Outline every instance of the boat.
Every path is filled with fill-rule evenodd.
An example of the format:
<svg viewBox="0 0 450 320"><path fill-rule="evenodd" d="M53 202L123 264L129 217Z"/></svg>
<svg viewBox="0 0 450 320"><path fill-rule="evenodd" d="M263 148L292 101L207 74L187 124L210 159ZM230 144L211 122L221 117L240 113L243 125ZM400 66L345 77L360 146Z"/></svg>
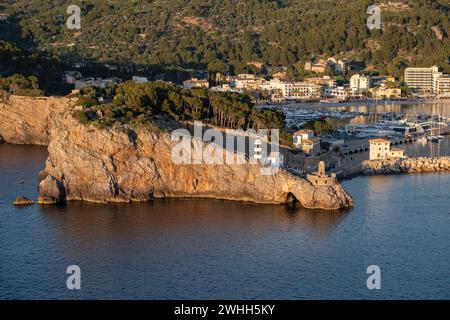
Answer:
<svg viewBox="0 0 450 320"><path fill-rule="evenodd" d="M430 131L430 136L427 137L428 141L436 142L436 143L445 138L441 135L441 115L439 115L437 123L437 127L438 128L434 128L434 122L432 118L431 122L432 120L432 125ZM434 131L434 129L437 129L437 133L433 133Z"/></svg>
<svg viewBox="0 0 450 320"><path fill-rule="evenodd" d="M429 140L425 137L423 136L419 138L416 140L420 143L427 143L428 141Z"/></svg>
<svg viewBox="0 0 450 320"><path fill-rule="evenodd" d="M440 136L431 136L427 137L428 141L435 142L439 142L440 139L438 137Z"/></svg>

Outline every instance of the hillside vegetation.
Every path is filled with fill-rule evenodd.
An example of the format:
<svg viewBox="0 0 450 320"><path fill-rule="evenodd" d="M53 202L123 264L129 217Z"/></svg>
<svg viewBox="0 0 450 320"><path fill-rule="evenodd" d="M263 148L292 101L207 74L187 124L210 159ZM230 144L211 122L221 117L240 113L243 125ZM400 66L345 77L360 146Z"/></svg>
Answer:
<svg viewBox="0 0 450 320"><path fill-rule="evenodd" d="M98 61L132 63L140 65L165 65L196 68L204 68L213 61L224 61L230 64L234 71L246 71L246 63L255 60L275 65L280 64L295 68L299 62L315 56L334 56L364 60L369 69L400 75L406 65L438 65L446 71L450 72L449 58L450 54L450 6L447 0L382 0L378 1L382 9L382 30L369 31L366 27L366 8L374 2L367 0L234 0L136 0L132 1L98 0L93 1L65 0L17 0L4 7L4 11L19 18L21 40L64 57L73 59L88 58ZM65 27L66 9L71 4L78 4L82 10L82 30L70 30Z"/></svg>

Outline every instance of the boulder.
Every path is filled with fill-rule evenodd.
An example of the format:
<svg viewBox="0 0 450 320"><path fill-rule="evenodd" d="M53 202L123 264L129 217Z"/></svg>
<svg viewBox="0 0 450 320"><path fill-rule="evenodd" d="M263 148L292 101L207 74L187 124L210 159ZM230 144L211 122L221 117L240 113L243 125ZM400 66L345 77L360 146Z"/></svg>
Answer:
<svg viewBox="0 0 450 320"><path fill-rule="evenodd" d="M13 202L14 205L19 206L31 205L34 204L34 201L24 196L17 196Z"/></svg>
<svg viewBox="0 0 450 320"><path fill-rule="evenodd" d="M54 176L47 175L46 178L41 181L39 185L39 194L38 203L45 204L61 202L65 200L65 191L60 182Z"/></svg>
<svg viewBox="0 0 450 320"><path fill-rule="evenodd" d="M59 202L56 198L47 196L39 196L37 202L38 204L43 205L53 205L58 203Z"/></svg>

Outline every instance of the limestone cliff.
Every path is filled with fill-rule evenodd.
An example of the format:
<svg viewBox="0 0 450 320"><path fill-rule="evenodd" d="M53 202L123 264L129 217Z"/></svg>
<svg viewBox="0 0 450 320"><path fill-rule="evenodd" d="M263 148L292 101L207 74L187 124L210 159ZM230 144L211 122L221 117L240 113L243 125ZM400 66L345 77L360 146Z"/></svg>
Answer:
<svg viewBox="0 0 450 320"><path fill-rule="evenodd" d="M47 101L41 99L14 99L7 105L0 105L0 111L4 116L0 118L1 134L6 141L16 143L27 143L48 144L49 156L44 170L40 174L39 203L53 203L61 201L81 200L95 202L118 202L145 201L153 198L174 197L198 197L280 204L298 200L303 207L332 210L353 206L352 199L338 183L329 186L315 185L284 170L280 170L273 175L261 175L261 165L248 163L228 165L216 164L176 164L172 161L171 152L174 143L169 133L154 132L122 126L102 130L90 125L82 125L72 117L70 99L61 98L59 103L49 97ZM15 109L16 102L20 107Z"/></svg>
<svg viewBox="0 0 450 320"><path fill-rule="evenodd" d="M36 97L38 98L15 96L10 96L8 100L0 101L0 141L4 141L17 144L26 144L47 145L49 142L49 135L53 119L57 118L61 113L65 112L70 104L70 99L54 97Z"/></svg>

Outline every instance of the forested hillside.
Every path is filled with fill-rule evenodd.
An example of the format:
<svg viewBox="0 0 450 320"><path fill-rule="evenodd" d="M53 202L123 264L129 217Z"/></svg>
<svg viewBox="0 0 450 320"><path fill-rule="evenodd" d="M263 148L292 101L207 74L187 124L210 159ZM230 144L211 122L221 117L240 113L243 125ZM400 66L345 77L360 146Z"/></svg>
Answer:
<svg viewBox="0 0 450 320"><path fill-rule="evenodd" d="M142 65L166 65L199 68L218 60L225 61L241 72L246 62L256 60L271 64L281 64L299 69L300 62L315 56L334 56L364 60L368 68L399 75L406 65L430 65L437 64L446 71L450 71L449 61L450 49L450 5L448 0L378 0L382 10L382 30L369 31L366 27L366 10L372 0L166 0L116 0L81 1L77 0L16 0L5 6L4 11L17 17L21 40L66 57L78 58L91 58L98 61L131 62ZM66 9L71 4L78 4L82 10L82 30L70 30L65 27Z"/></svg>

